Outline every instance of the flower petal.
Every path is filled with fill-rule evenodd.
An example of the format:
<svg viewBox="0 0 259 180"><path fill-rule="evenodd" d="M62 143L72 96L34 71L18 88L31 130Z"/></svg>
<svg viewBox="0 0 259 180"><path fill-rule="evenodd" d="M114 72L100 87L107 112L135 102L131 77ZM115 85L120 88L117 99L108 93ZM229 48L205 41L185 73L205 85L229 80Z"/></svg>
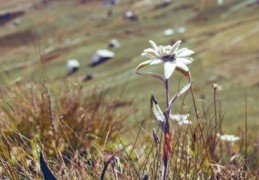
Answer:
<svg viewBox="0 0 259 180"><path fill-rule="evenodd" d="M174 46L173 44L170 51L170 55L171 54L175 53L178 49L179 45L181 44L181 40L178 40L175 44L174 42Z"/></svg>
<svg viewBox="0 0 259 180"><path fill-rule="evenodd" d="M176 72L177 71L183 74L185 77L190 78L190 74L189 71L187 72L179 68L176 68Z"/></svg>
<svg viewBox="0 0 259 180"><path fill-rule="evenodd" d="M142 56L152 59L157 59L157 57L152 54L143 52L142 54L141 52L141 56Z"/></svg>
<svg viewBox="0 0 259 180"><path fill-rule="evenodd" d="M192 58L188 57L182 58L184 57L177 57L176 59L176 63L178 63L179 62L184 64L187 65L191 64L193 60Z"/></svg>
<svg viewBox="0 0 259 180"><path fill-rule="evenodd" d="M149 64L151 65L155 65L163 63L164 62L160 59L153 59L151 63Z"/></svg>
<svg viewBox="0 0 259 180"><path fill-rule="evenodd" d="M171 62L165 62L164 65L164 75L166 79L169 79L175 70L176 66L176 64Z"/></svg>
<svg viewBox="0 0 259 180"><path fill-rule="evenodd" d="M186 72L190 71L189 70L189 69L186 64L179 62L177 63L176 64L177 68L181 69Z"/></svg>
<svg viewBox="0 0 259 180"><path fill-rule="evenodd" d="M148 60L146 61L141 63L137 66L136 70L137 74L140 68L141 69L146 66L150 64L152 61L153 60Z"/></svg>
<svg viewBox="0 0 259 180"><path fill-rule="evenodd" d="M164 53L165 50L163 46L159 46L158 49L158 53L159 53L161 57L162 55L163 57Z"/></svg>
<svg viewBox="0 0 259 180"><path fill-rule="evenodd" d="M157 53L158 55L157 51L151 48L148 48L143 51L143 52L147 53L152 52L153 53Z"/></svg>
<svg viewBox="0 0 259 180"><path fill-rule="evenodd" d="M180 49L177 53L179 58L180 57L184 57L189 56L195 53L194 52L194 51L191 50L187 48L184 48Z"/></svg>
<svg viewBox="0 0 259 180"><path fill-rule="evenodd" d="M164 84L165 80L164 78L162 75L155 73L151 72L147 72L143 71L145 72L142 71L141 73L140 69L144 68L145 66L150 65L150 63L154 60L147 60L147 61L140 63L137 67L135 71L136 71L136 74L146 76L151 76L151 77L161 80Z"/></svg>
<svg viewBox="0 0 259 180"><path fill-rule="evenodd" d="M155 58L159 58L159 53L153 49L151 48L147 48L149 49L145 49L143 52L143 53L152 54L150 55L157 57Z"/></svg>
<svg viewBox="0 0 259 180"><path fill-rule="evenodd" d="M158 51L158 47L154 41L150 40L149 41L149 42L155 51Z"/></svg>

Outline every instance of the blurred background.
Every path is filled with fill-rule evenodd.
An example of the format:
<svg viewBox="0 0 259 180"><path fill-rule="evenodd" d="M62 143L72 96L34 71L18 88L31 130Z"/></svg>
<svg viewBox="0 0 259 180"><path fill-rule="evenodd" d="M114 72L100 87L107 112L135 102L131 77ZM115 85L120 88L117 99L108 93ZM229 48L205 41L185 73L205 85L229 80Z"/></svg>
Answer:
<svg viewBox="0 0 259 180"><path fill-rule="evenodd" d="M108 100L118 97L125 102L118 105L122 109L127 110L127 102L133 102L135 111L128 118L128 123L140 121L144 118L150 118L149 98L152 91L160 102L164 102L164 92L161 84L154 79L146 77L141 77L135 74L135 67L146 59L140 55L144 49L150 47L148 40L154 40L157 44L165 45L172 44L178 40L182 40L181 48L186 47L195 51L194 62L189 66L194 80L194 88L198 107L204 110L199 112L205 116L213 109L213 94L212 83L218 83L218 89L217 100L225 130L231 131L244 126L245 112L245 94L247 94L248 120L249 131L256 131L259 127L259 50L259 0L253 0L116 0L4 0L0 0L0 90L1 98L12 105L19 102L11 102L12 97L7 95L9 90L18 86L29 89L34 85L46 83L54 97L58 96L62 89L72 90L76 86L82 87L82 99L96 93L104 93ZM177 103L174 107L174 111L178 112L183 111L192 112L191 96L187 95L186 99ZM179 74L171 80L172 94L188 82ZM160 71L161 67L153 67L153 71ZM149 125L156 122L151 120Z"/></svg>

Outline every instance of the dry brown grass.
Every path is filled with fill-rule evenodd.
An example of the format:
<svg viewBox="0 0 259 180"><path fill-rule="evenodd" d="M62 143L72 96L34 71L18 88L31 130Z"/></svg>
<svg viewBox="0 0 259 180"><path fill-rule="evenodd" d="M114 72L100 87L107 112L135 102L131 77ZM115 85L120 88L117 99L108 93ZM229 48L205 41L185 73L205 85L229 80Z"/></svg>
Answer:
<svg viewBox="0 0 259 180"><path fill-rule="evenodd" d="M132 125L125 124L125 120L134 113L133 102L124 102L118 99L107 100L104 93L93 93L84 99L80 85L69 89L49 90L49 85L42 85L16 85L11 88L6 86L2 91L10 101L2 101L1 107L0 170L0 177L14 179L42 179L42 174L39 163L39 152L42 151L49 168L58 179L97 179L102 176L111 179L136 179L147 176L151 179L155 179L161 176L162 164L160 160L162 156L161 143L155 143L148 128L146 129L143 123L147 123L151 120L146 120L141 124L135 125L138 129L133 136L129 137ZM216 133L220 132L222 117L219 113L216 118L212 110L204 113L200 117L202 124L202 129L196 124L189 126L180 126L175 123L172 124L173 133L171 157L167 175L169 179L195 179L199 178L206 179L213 178L213 174L219 179L256 179L258 175L258 144L256 147L256 140L249 141L247 146L245 146L243 137L238 144L220 143ZM158 127L158 138L161 142L161 131ZM240 135L245 138L245 132L240 131ZM244 158L247 153L247 164ZM205 141L201 139L202 135Z"/></svg>
<svg viewBox="0 0 259 180"><path fill-rule="evenodd" d="M52 158L56 165L51 167L55 170L56 174L61 174L65 166L68 170L76 165L75 160L81 163L89 161L101 161L104 151L108 152L114 149L113 142L118 138L118 134L126 131L124 123L126 118L134 111L130 107L131 102L123 102L116 100L105 100L102 95L95 94L87 99L83 99L82 92L80 87L69 93L61 90L58 97L53 97L48 89L47 85L31 86L22 86L16 85L4 92L13 100L8 104L1 105L1 167L7 171L1 170L1 177L12 177L12 179L19 179L23 176L29 178L40 178L41 176L38 167L38 153L41 148L47 157ZM66 177L72 176L74 171L83 171L81 168L72 170ZM123 105L129 106L127 111L118 110Z"/></svg>

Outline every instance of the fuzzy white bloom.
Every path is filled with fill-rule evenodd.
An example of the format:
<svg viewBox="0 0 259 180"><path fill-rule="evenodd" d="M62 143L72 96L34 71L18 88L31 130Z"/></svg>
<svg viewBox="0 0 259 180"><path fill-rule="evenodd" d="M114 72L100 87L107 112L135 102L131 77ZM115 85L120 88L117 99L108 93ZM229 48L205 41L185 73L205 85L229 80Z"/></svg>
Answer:
<svg viewBox="0 0 259 180"><path fill-rule="evenodd" d="M164 32L165 37L166 36L170 36L173 35L174 31L173 29L166 29Z"/></svg>
<svg viewBox="0 0 259 180"><path fill-rule="evenodd" d="M137 71L147 65L152 65L163 64L164 66L164 78L169 79L175 70L181 71L184 75L188 75L189 70L188 65L192 63L193 59L189 56L195 53L191 50L187 48L178 49L179 45L180 45L181 41L177 41L174 45L162 46L161 45L157 46L156 43L150 40L149 42L153 48L149 48L145 49L141 55L146 57L150 59L149 60L142 63L137 67Z"/></svg>
<svg viewBox="0 0 259 180"><path fill-rule="evenodd" d="M212 88L219 91L223 91L223 87L222 86L217 84L218 83L213 83L212 86Z"/></svg>
<svg viewBox="0 0 259 180"><path fill-rule="evenodd" d="M183 33L187 30L183 27L179 27L181 28L178 28L178 32L182 34Z"/></svg>
<svg viewBox="0 0 259 180"><path fill-rule="evenodd" d="M170 118L178 122L179 125L188 125L193 123L189 120L188 121L189 114L170 114Z"/></svg>
<svg viewBox="0 0 259 180"><path fill-rule="evenodd" d="M232 135L226 135L228 134L223 135L217 134L217 136L221 139L219 140L230 142L235 142L241 139L240 138L240 137Z"/></svg>

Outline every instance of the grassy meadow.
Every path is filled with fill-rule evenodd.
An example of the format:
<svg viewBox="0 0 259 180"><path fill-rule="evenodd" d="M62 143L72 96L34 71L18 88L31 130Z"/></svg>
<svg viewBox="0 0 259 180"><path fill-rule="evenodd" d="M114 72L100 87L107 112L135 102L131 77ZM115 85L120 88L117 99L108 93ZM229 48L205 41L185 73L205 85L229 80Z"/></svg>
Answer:
<svg viewBox="0 0 259 180"><path fill-rule="evenodd" d="M178 40L182 40L181 48L186 47L195 51L193 63L189 67L193 80L192 89L178 99L171 111L178 113L190 113L191 126L180 126L172 121L171 127L173 132L171 157L167 179L257 179L259 175L259 121L259 60L259 24L258 1L229 0L218 6L217 1L207 0L197 0L193 1L181 0L174 1L167 6L161 7L162 0L124 0L112 7L104 6L100 1L90 0L83 3L79 0L47 1L19 0L0 1L0 4L0 114L0 179L43 179L44 170L43 166L45 162L57 179L161 179L162 157L162 133L150 107L150 98L152 91L158 100L162 110L165 108L165 91L157 80L135 74L135 68L147 58L140 56L143 50L150 47L149 39L160 45L172 44ZM115 53L115 57L95 67L89 66L92 55L99 49L109 49ZM174 94L187 84L188 80L176 71L170 82L170 94ZM77 59L80 63L79 71L67 77L66 63L68 59ZM235 143L221 142L217 136L219 132L225 134L233 134L241 138ZM21 10L23 14L5 22L1 20L1 16L6 12L11 12ZM124 14L129 10L134 11L138 17L136 21L125 19ZM112 49L108 47L109 40L116 38L122 46ZM156 128L161 143L153 142L152 128ZM163 74L162 69L160 65L146 68ZM175 31L171 36L165 36L164 31L170 28ZM83 79L86 74L91 74L93 78L85 83ZM220 86L216 92L212 87L213 82ZM185 28L184 34L176 31L181 27ZM40 151L43 155L44 161L40 157ZM109 17L108 11L113 12Z"/></svg>

